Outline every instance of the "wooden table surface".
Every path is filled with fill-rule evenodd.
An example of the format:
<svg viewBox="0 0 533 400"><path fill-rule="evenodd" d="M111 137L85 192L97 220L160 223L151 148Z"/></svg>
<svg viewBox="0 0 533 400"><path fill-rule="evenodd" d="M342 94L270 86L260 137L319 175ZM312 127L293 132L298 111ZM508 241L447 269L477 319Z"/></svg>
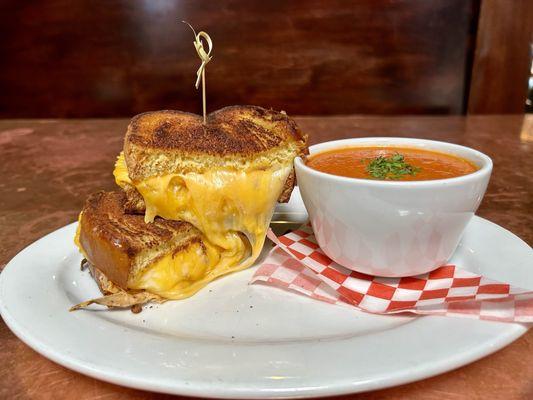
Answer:
<svg viewBox="0 0 533 400"><path fill-rule="evenodd" d="M87 195L97 190L114 188L112 173L114 160L121 148L127 120L0 120L0 268L4 267L17 252L45 234L74 221ZM442 140L474 147L491 156L495 165L492 180L478 214L512 231L529 243L533 242L533 116L508 116L438 117L362 117L358 116L297 118L300 127L308 133L313 143L340 138L368 136L406 136ZM475 363L442 375L400 387L345 397L353 399L497 399L533 399L533 330L508 347ZM1 321L0 326L0 399L7 399L164 399L173 397L124 388L92 379L66 369L40 356L16 338Z"/></svg>

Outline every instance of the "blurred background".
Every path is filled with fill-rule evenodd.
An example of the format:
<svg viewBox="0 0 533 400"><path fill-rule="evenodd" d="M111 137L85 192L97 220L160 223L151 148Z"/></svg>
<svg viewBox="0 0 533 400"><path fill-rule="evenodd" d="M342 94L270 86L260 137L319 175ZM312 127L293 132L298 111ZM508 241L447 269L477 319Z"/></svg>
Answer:
<svg viewBox="0 0 533 400"><path fill-rule="evenodd" d="M291 114L452 114L523 113L531 104L531 69L533 22L533 0L316 0L294 1L268 0L107 0L48 0L34 1L4 0L0 4L2 19L0 26L0 118L128 117L143 111L169 108L201 113L200 94L193 88L199 61L194 48L192 31L180 20L188 20L196 29L208 32L214 41L213 58L207 69L208 110L234 104L253 104L285 110Z"/></svg>

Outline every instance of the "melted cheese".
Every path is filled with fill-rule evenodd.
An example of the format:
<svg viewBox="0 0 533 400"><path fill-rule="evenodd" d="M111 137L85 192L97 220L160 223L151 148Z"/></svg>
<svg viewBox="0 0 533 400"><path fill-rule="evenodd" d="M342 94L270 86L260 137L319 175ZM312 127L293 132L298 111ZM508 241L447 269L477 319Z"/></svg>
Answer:
<svg viewBox="0 0 533 400"><path fill-rule="evenodd" d="M86 253L81 245L80 240L81 224L81 220L83 212L80 212L80 214L78 216L76 231L75 235L74 240L75 245L77 246L84 257L86 260L87 258Z"/></svg>
<svg viewBox="0 0 533 400"><path fill-rule="evenodd" d="M135 277L130 286L135 289L144 289L170 299L179 299L193 294L218 276L244 269L252 265L259 255L264 243L266 234L274 208L292 166L288 165L282 168L263 170L244 171L228 170L214 170L203 173L171 174L159 177L154 177L138 182L132 182L129 178L122 153L118 158L114 172L116 183L121 186L127 184L135 186L144 199L146 206L145 220L150 223L157 215L166 219L187 221L197 227L204 235L205 257L201 256L197 249L166 256L142 272L141 276Z"/></svg>

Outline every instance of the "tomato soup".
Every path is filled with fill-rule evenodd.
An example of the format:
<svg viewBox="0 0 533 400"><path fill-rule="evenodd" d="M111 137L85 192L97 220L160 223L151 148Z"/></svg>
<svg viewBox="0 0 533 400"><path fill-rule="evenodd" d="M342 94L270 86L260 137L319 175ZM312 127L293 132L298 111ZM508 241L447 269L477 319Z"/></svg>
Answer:
<svg viewBox="0 0 533 400"><path fill-rule="evenodd" d="M369 147L362 146L337 149L318 153L308 157L306 165L316 170L335 175L356 178L380 180L417 181L452 178L470 174L479 169L476 165L465 159L449 154L417 148L389 146Z"/></svg>

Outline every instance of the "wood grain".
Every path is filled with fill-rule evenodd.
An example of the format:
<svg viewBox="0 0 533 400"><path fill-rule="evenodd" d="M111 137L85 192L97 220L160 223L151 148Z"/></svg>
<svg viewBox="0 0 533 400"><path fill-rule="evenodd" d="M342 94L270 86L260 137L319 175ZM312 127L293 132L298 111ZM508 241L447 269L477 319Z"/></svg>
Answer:
<svg viewBox="0 0 533 400"><path fill-rule="evenodd" d="M43 235L73 221L89 193L102 189L112 189L114 184L111 172L116 155L121 148L128 120L5 120L0 122L0 238L0 269L20 250ZM415 117L347 117L297 117L299 126L309 134L313 143L340 138L371 136L407 136L448 141L477 148L493 158L495 167L489 188L479 211L480 215L514 232L533 245L533 175L526 172L533 170L533 149L531 116ZM391 389L343 397L347 399L409 399L413 400L500 399L516 400L533 398L533 330L509 346L484 359L454 371L433 378ZM0 321L0 399L60 400L73 398L81 400L122 399L169 399L174 397L133 390L97 381L68 370L40 356L21 342Z"/></svg>
<svg viewBox="0 0 533 400"><path fill-rule="evenodd" d="M186 20L209 33L214 40L213 61L209 64L207 75L208 106L211 110L234 104L254 104L301 114L336 114L369 113L377 114L420 113L456 114L463 111L466 88L465 84L468 56L473 42L478 0L305 0L301 1L265 0L152 0L77 1L61 0L28 1L5 0L0 3L0 14L5 17L0 25L0 90L0 117L127 117L143 111L167 108L201 112L200 96L193 86L199 61L192 44L192 33L180 20Z"/></svg>
<svg viewBox="0 0 533 400"><path fill-rule="evenodd" d="M531 65L530 47L533 43L533 0L515 0L511 1L493 0L482 0L481 8L468 105L468 112L483 114L523 113L525 109L526 94Z"/></svg>

